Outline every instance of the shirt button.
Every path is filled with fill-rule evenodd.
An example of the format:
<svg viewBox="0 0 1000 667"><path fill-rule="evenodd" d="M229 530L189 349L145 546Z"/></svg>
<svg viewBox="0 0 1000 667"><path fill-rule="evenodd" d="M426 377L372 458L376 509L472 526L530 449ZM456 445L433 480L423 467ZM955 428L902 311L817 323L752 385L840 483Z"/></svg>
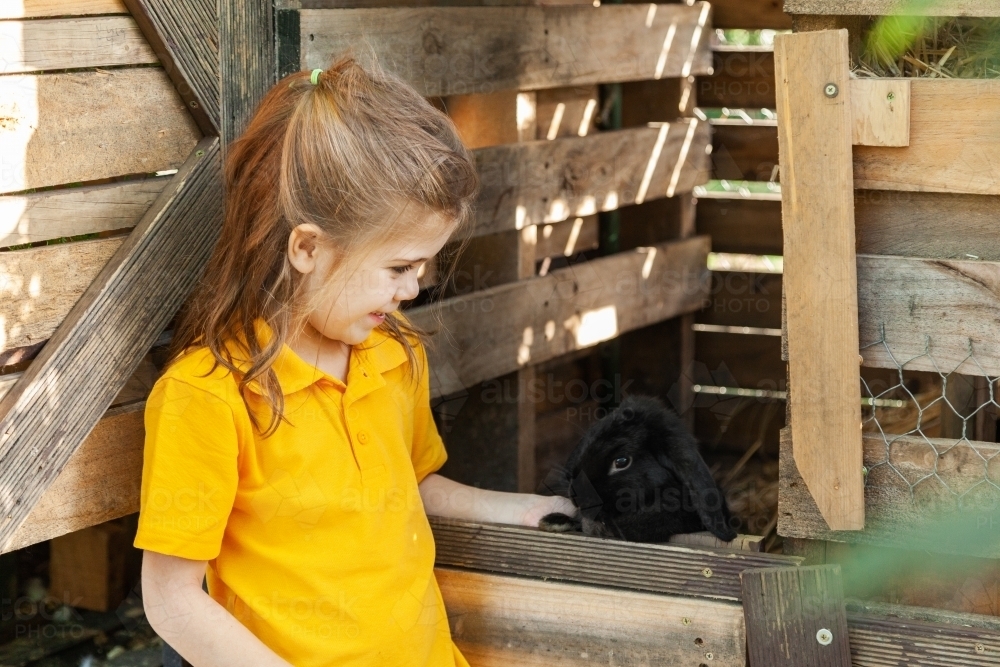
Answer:
<svg viewBox="0 0 1000 667"><path fill-rule="evenodd" d="M362 431L358 433L357 437L359 442L363 444L367 443L368 439L368 436L366 432Z"/></svg>

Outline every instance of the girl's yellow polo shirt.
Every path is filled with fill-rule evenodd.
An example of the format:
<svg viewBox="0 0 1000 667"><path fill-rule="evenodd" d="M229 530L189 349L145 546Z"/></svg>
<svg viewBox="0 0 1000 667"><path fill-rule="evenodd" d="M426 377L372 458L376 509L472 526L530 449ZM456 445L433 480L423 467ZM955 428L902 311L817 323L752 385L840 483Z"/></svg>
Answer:
<svg viewBox="0 0 1000 667"><path fill-rule="evenodd" d="M405 351L399 343L376 329L363 345L352 350L346 384L302 360L285 344L274 366L284 394L286 421L266 440L253 427L232 375L221 366L203 378L212 366L212 355L205 346L185 353L154 385L145 410L146 433L137 548L207 562L208 593L281 657L297 667L398 666L468 667L452 640L444 605L433 571L435 552L432 533L418 492L418 483L443 465L447 455L431 416L426 353L417 347L419 382L409 380ZM265 427L270 416L259 394L250 394L251 406ZM256 325L265 342L272 333L260 320Z"/></svg>

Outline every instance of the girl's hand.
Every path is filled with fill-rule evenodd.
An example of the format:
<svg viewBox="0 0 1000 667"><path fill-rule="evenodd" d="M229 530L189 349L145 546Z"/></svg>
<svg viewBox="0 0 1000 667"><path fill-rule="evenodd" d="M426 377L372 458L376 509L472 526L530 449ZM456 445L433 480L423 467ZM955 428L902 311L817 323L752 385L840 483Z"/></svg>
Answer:
<svg viewBox="0 0 1000 667"><path fill-rule="evenodd" d="M545 496L533 494L525 494L529 500L528 506L521 519L521 525L537 527L541 518L551 513L561 513L573 517L579 515L579 509L567 498L559 496Z"/></svg>

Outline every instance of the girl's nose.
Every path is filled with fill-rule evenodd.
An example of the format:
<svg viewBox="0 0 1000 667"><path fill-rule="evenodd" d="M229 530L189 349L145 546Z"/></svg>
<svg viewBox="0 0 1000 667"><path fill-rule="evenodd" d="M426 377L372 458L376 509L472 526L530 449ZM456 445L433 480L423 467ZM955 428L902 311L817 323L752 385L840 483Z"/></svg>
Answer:
<svg viewBox="0 0 1000 667"><path fill-rule="evenodd" d="M403 301L415 299L419 292L419 285L417 275L418 271L414 269L406 273L397 290L396 297L397 301Z"/></svg>

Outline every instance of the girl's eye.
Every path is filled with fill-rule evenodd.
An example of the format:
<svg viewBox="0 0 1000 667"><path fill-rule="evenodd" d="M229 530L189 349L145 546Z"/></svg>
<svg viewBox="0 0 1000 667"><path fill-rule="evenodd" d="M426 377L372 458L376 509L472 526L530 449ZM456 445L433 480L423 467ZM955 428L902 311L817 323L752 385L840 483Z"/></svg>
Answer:
<svg viewBox="0 0 1000 667"><path fill-rule="evenodd" d="M414 267L411 265L406 265L404 266L400 266L392 267L392 271L397 274L403 274L407 272Z"/></svg>
<svg viewBox="0 0 1000 667"><path fill-rule="evenodd" d="M612 472L619 471L625 469L629 467L632 461L631 457L627 456L623 456L615 459L612 464Z"/></svg>

